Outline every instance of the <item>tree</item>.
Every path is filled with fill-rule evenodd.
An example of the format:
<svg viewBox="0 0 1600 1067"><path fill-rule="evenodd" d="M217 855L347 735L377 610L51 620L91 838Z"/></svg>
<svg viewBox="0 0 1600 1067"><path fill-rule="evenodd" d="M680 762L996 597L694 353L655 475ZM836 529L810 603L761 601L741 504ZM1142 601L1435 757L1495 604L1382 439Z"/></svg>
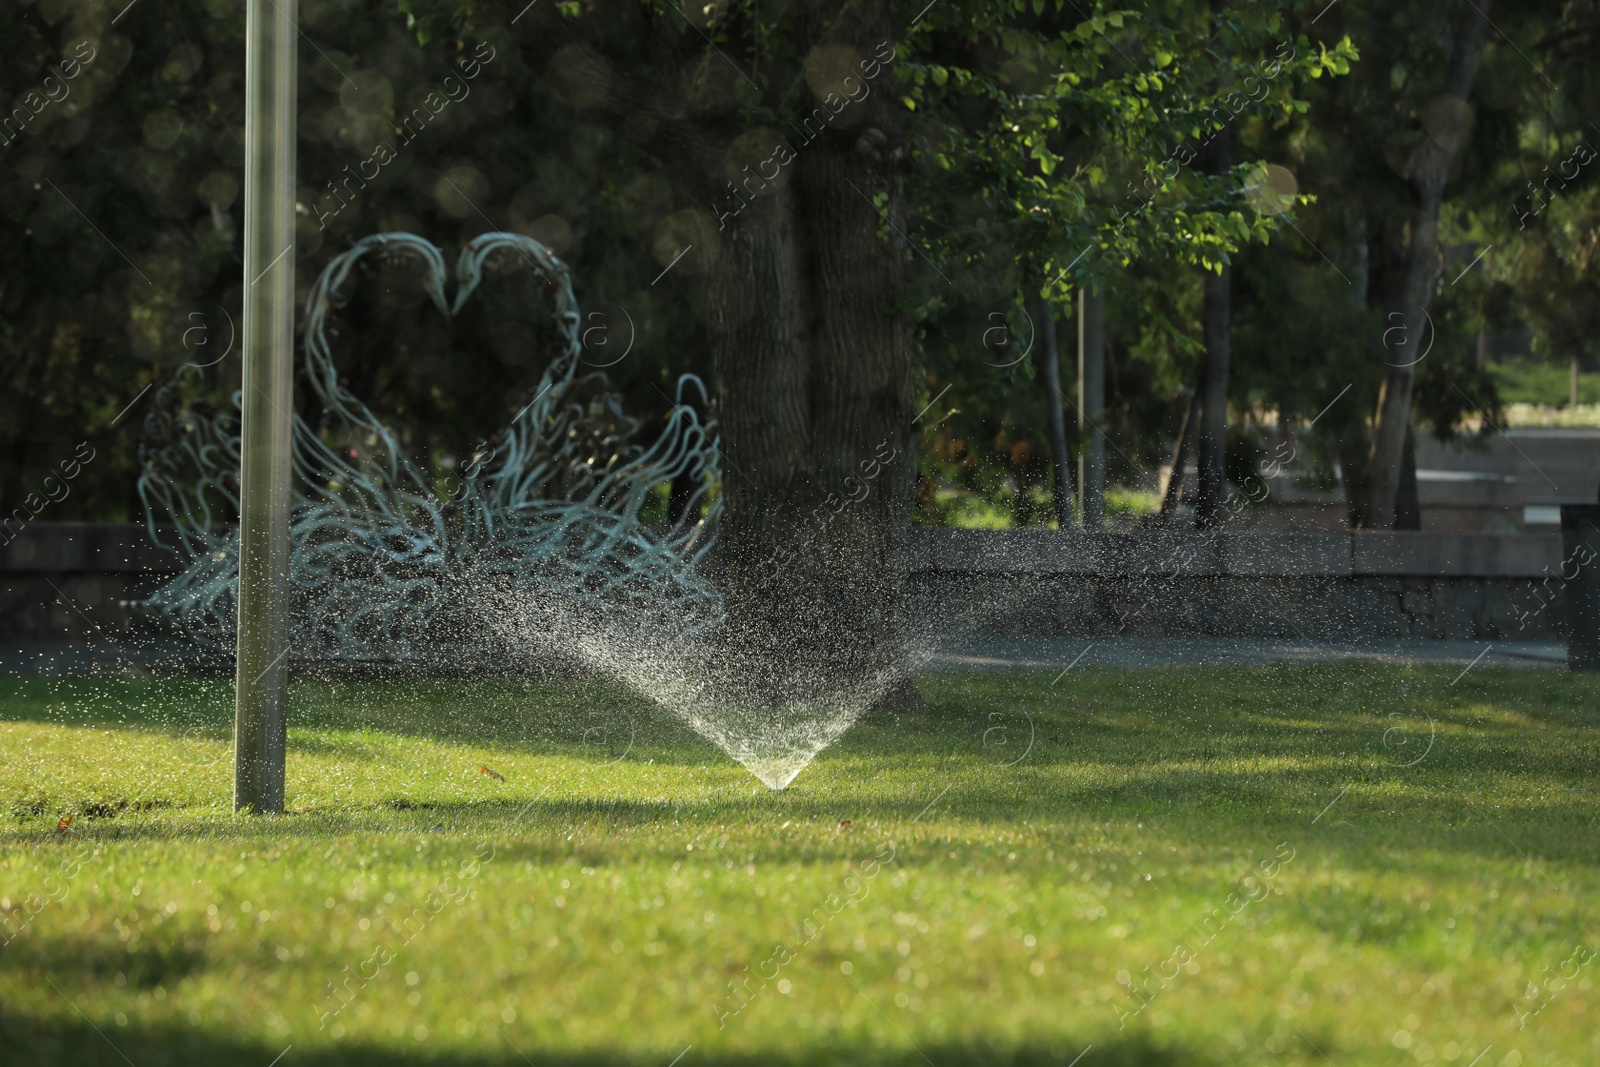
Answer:
<svg viewBox="0 0 1600 1067"><path fill-rule="evenodd" d="M1196 173L1193 147L1245 107L1282 105L1311 73L1339 68L1351 50L1285 39L1277 4L1254 5L1229 20L1230 43L1215 54L1190 4L1161 0L1130 9L1010 0L896 12L884 1L716 4L685 12L669 1L525 5L442 0L385 11L331 7L307 10L301 157L306 213L295 252L306 281L336 243L400 222L444 243L505 225L549 236L567 227L585 290L640 295L651 304L656 355L616 369L633 394L649 397L669 361L689 370L703 347L716 374L727 464L726 584L732 633L797 676L855 671L903 679L902 543L915 467L911 421L935 392L919 387L918 346L937 347L942 323L1003 308L1012 323L1036 292L1062 313L1087 281L1123 272L1151 253L1211 267L1280 224L1242 207L1241 176ZM138 49L91 3L67 3L60 30L42 26L29 8L10 44L32 70L81 34L102 42L92 101L29 134L4 208L6 355L24 387L6 429L8 495L36 468L22 450L50 410L88 424L114 455L132 456L142 411L112 426L116 412L190 356L180 343L195 311L234 307L239 279L236 223L239 23L189 13L142 29ZM402 323L403 361L382 344L353 345L341 363L381 409L394 412L420 454L465 454L528 369L507 356L538 324L465 316L448 338L402 274L379 275L384 292L355 299L348 322ZM344 169L366 159L446 72L481 44L498 50L490 74L376 178L346 186ZM72 389L55 408L32 403L50 375ZM99 241L73 208L109 226ZM132 483L125 459L106 486Z"/></svg>
<svg viewBox="0 0 1600 1067"><path fill-rule="evenodd" d="M1348 60L1348 46L1274 60L1268 76L1248 62L1186 47L1196 27L1186 4L1157 2L1129 12L1012 2L930 8L906 22L883 0L850 4L805 0L797 4L733 3L686 13L673 4L538 6L504 13L524 56L583 115L618 132L661 162L685 215L681 235L657 256L697 272L717 375L727 467L724 581L732 633L798 675L860 670L887 676L902 674L901 541L909 517L915 324L1006 278L1013 294L1026 277L1047 279L1042 294L1064 308L1082 281L1158 246L1209 264L1274 224L1239 211L1237 178L1185 174L1181 145L1231 116L1222 98L1250 77L1277 89ZM1233 56L1252 56L1281 29L1271 4L1229 20ZM1103 189L1112 170L1145 181L1138 206ZM861 499L822 523L823 515L860 487ZM988 272L989 282L952 282L952 273Z"/></svg>
<svg viewBox="0 0 1600 1067"><path fill-rule="evenodd" d="M238 349L221 358L239 324L243 9L219 15L194 0L178 0L156 19L141 5L122 12L85 0L8 6L0 14L0 48L8 105L25 109L0 135L0 365L13 387L0 397L0 513L10 517L86 441L93 458L40 518L141 521L138 448L155 394L184 362L209 363L203 401L226 406L237 383ZM487 228L525 231L549 244L574 267L594 358L631 415L664 411L678 373L710 371L696 308L649 285L661 268L633 252L671 211L670 194L647 156L571 111L504 46L486 42L459 20L444 19L421 45L400 12L383 5L310 5L302 13L299 165L303 214L295 251L302 295L325 262L348 242L383 229L408 228L453 251ZM450 322L421 294L415 270L395 265L358 283L342 316L340 364L355 390L391 423L448 493L448 460L460 461L523 406L547 359L548 302L531 270L510 268ZM421 106L427 126L401 127Z"/></svg>
<svg viewBox="0 0 1600 1067"><path fill-rule="evenodd" d="M887 88L897 54L888 4L869 3L849 8L814 2L798 4L781 28L761 25L750 10L710 8L693 24L672 7L617 5L569 17L551 5L529 9L511 30L530 66L545 73L578 112L619 132L659 160L683 209L680 228L656 251L667 267L698 273L719 394L725 463L724 583L730 635L737 635L747 663L782 662L782 676L767 679L771 696L798 678L822 681L835 671L902 678L901 549L911 499L912 320L885 312L904 295L904 111Z"/></svg>
<svg viewBox="0 0 1600 1067"><path fill-rule="evenodd" d="M1468 133L1468 98L1482 55L1490 0L1483 0L1483 7L1461 12L1449 29L1449 42L1442 87L1426 103L1419 116L1422 128L1407 156L1400 173L1409 185L1410 210L1401 227L1399 219L1385 219L1374 288L1389 323L1398 323L1407 331L1407 344L1389 364L1378 400L1366 479L1366 524L1378 529L1396 526L1407 451L1411 449L1411 403L1415 375L1413 355L1422 343L1424 323L1438 280L1440 210L1452 164ZM1410 475L1414 493L1414 458Z"/></svg>
<svg viewBox="0 0 1600 1067"><path fill-rule="evenodd" d="M1263 196L1250 192L1254 167L1233 165L1227 150L1234 124L1280 120L1304 107L1294 94L1309 76L1343 72L1356 54L1347 40L1319 48L1284 35L1271 8L1208 13L1189 6L1150 5L1136 13L1108 14L1064 27L1059 38L996 32L994 45L1014 54L999 72L938 66L928 76L941 89L934 99L959 115L994 110L1031 151L1022 157L980 122L941 121L945 113L934 109L936 183L916 190L935 202L926 231L936 259L961 263L960 278L1000 273L999 256L1044 266L1045 294L1065 310L1075 292L1093 279L1127 290L1130 266L1154 256L1202 267L1221 278L1232 253L1249 241L1265 240L1286 222L1287 201L1261 211ZM1207 490L1219 502L1223 489L1220 427L1207 451ZM1151 313L1147 301L1122 300L1139 306L1139 329L1172 334L1185 328ZM1212 405L1218 428L1226 421L1225 398ZM1130 445L1109 456L1131 465ZM1042 76L1053 67L1062 73L1054 80ZM1226 373L1215 375L1225 397Z"/></svg>
<svg viewBox="0 0 1600 1067"><path fill-rule="evenodd" d="M1483 294L1486 318L1502 329L1526 325L1534 354L1576 368L1594 357L1600 324L1600 187L1594 179L1600 163L1600 131L1595 128L1590 105L1600 84L1589 50L1600 31L1600 4L1587 0L1552 11L1531 3L1501 15L1498 25L1518 43L1502 65L1521 78L1506 107L1504 145L1482 182L1482 194L1471 204L1478 237L1495 247L1488 273L1495 281Z"/></svg>
<svg viewBox="0 0 1600 1067"><path fill-rule="evenodd" d="M1337 6L1326 12L1326 24L1343 28L1362 42L1363 58L1353 76L1317 94L1301 155L1322 178L1321 227L1307 229L1320 257L1333 256L1344 286L1354 288L1379 322L1369 342L1373 367L1381 369L1369 435L1359 422L1340 453L1354 525L1389 529L1395 525L1421 353L1430 346L1435 298L1442 281L1440 229L1446 190L1472 127L1473 112L1468 102L1484 52L1488 3L1433 8Z"/></svg>

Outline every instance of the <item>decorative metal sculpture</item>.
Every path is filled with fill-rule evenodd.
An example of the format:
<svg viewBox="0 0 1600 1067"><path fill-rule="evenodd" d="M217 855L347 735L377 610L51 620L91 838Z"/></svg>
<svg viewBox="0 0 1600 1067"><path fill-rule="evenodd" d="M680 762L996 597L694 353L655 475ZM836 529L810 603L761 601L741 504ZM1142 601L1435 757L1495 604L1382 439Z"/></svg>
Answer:
<svg viewBox="0 0 1600 1067"><path fill-rule="evenodd" d="M304 373L324 410L319 429L294 414L294 466L298 486L292 525L292 645L296 657L350 661L423 661L483 650L485 596L533 591L604 614L621 608L633 622L683 637L721 622L720 600L696 568L712 544L721 499L712 492L720 473L715 421L702 424L687 395L705 405L704 385L694 375L681 376L667 428L648 448L632 442L640 423L624 414L599 372L579 375L584 353L569 268L544 245L523 235L493 231L473 239L458 256L456 300L446 304L444 255L427 240L403 232L368 236L327 264L310 292L304 344ZM329 338L352 271L366 256L421 266L423 289L443 315L458 314L489 272L524 261L546 280L562 349L546 368L532 399L463 468L459 489L443 500L430 477L407 456L398 438L339 378ZM143 603L202 644L225 652L236 624L237 532L218 521L237 510L238 393L229 412L201 399L183 405L184 381L201 370L190 366L158 393L141 448L140 493L152 538L161 543L161 523L171 523L190 565ZM679 519L664 528L646 526L639 515L655 487L685 477L695 488Z"/></svg>

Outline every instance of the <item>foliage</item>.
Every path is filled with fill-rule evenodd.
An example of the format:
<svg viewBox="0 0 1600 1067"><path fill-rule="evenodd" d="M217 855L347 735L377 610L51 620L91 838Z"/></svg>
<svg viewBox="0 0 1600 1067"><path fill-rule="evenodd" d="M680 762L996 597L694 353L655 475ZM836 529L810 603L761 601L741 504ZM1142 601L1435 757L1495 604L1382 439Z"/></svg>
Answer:
<svg viewBox="0 0 1600 1067"><path fill-rule="evenodd" d="M1287 32L1279 4L1233 9L1213 23L1191 5L1155 2L1124 10L1001 3L987 19L960 8L935 9L908 42L914 53L907 103L921 119L923 140L909 186L919 210L912 233L938 268L918 293L929 399L949 384L961 410L924 453L923 478L1023 503L1037 496L1017 489L1048 486L1048 447L1043 440L1045 397L1035 375L1042 349L1032 296L1042 291L1062 321L1063 375L1069 425L1079 423L1073 381L1072 304L1079 288L1096 279L1108 284L1107 408L1098 423L1107 433L1108 478L1114 483L1147 481L1164 457L1182 411L1182 391L1194 379L1199 285L1191 269L1229 263L1248 242L1263 242L1286 226L1293 193L1265 181L1262 160L1249 157L1226 176L1208 175L1199 165L1205 147L1223 127L1278 126L1307 108L1298 90L1322 74L1346 75L1358 53L1347 37L1326 44ZM1048 521L1049 508L1026 505L1016 521ZM919 496L928 518L940 516L930 489Z"/></svg>
<svg viewBox="0 0 1600 1067"><path fill-rule="evenodd" d="M1072 299L1088 279L1109 282L1107 458L1111 482L1146 486L1167 456L1195 379L1199 268L1236 264L1233 409L1241 425L1267 412L1280 424L1303 424L1348 386L1301 451L1325 478L1343 449L1359 451L1376 398L1384 324L1363 298L1374 256L1408 201L1395 161L1427 130L1449 12L1435 5L1231 4L1215 23L1203 4L946 1L897 13L896 55L881 85L901 98L915 134L906 172L913 286L901 311L917 317L923 377L919 406L951 387L921 424L924 521L943 521L936 490L987 501L1016 524L1049 522L1036 292L1056 307L1070 425L1075 427ZM161 11L91 0L30 0L0 14L0 76L13 106L55 84L67 91L0 143L0 367L11 387L0 400L0 510L10 511L85 440L97 455L46 518L135 518L135 458L150 395L186 361L207 362L239 328L243 12L208 0L176 0ZM662 411L676 373L707 370L701 307L662 282L654 244L681 212L654 160L571 106L572 84L535 79L503 32L515 12L474 0L398 0L390 6L319 0L300 9L302 221L296 253L302 288L345 242L380 229L410 229L450 247L493 227L541 237L572 262L584 311L599 313L597 367L632 346L607 372L632 415ZM1600 22L1593 0L1558 5L1502 0L1473 94L1471 138L1448 188L1430 357L1419 366L1416 424L1446 437L1501 411L1503 375L1480 366L1478 337L1558 363L1595 359L1597 166L1573 155L1600 145L1586 118L1597 75L1585 49ZM509 275L482 311L445 324L404 272L379 272L350 306L343 362L353 390L396 421L419 461L442 473L517 407L543 365L547 323L536 286ZM696 56L696 106L732 101L738 123L777 126L797 118L814 38L781 32L790 9L756 0L689 9L652 3L566 3L568 14L600 18L631 63L650 69L653 25ZM392 129L485 45L495 57L413 142L401 145ZM1241 161L1229 175L1206 175L1198 147L1226 125ZM388 141L396 155L340 209L332 191ZM708 42L747 66L757 93ZM60 64L93 53L70 80ZM237 377L237 347L219 369Z"/></svg>
<svg viewBox="0 0 1600 1067"><path fill-rule="evenodd" d="M1024 3L1001 2L987 19L958 8L932 9L924 30L912 35L908 105L924 117L922 157L930 166L916 176L917 202L926 204L925 234L938 259L967 277L995 277L1020 269L1027 289L1038 287L1060 304L1084 284L1159 250L1187 263L1216 267L1247 241L1264 240L1280 227L1285 204L1272 201L1276 210L1248 210L1246 192L1258 170L1250 162L1221 177L1199 173L1190 165L1216 133L1241 115L1286 117L1305 108L1294 94L1299 85L1326 72L1346 74L1357 53L1347 38L1328 48L1285 33L1279 5L1256 4L1211 23L1191 5L1157 0L1135 10L1109 11L1096 4L1086 20L1067 3L1055 3L1053 17L1027 15Z"/></svg>
<svg viewBox="0 0 1600 1067"><path fill-rule="evenodd" d="M1531 353L1556 363L1595 359L1600 285L1600 133L1592 125L1592 102L1600 86L1591 55L1573 47L1600 28L1600 10L1589 0L1550 10L1546 5L1514 4L1496 20L1509 36L1499 62L1501 80L1494 95L1505 131L1497 151L1483 162L1482 192L1470 202L1472 223L1496 249L1483 299L1485 316L1504 334L1527 328Z"/></svg>
<svg viewBox="0 0 1600 1067"><path fill-rule="evenodd" d="M1412 198L1400 170L1410 146L1430 131L1452 11L1437 6L1338 6L1320 24L1361 42L1362 60L1347 78L1322 82L1308 90L1309 110L1284 129L1256 139L1260 150L1285 161L1318 200L1300 216L1300 232L1266 250L1253 250L1242 260L1236 318L1234 395L1239 404L1273 406L1290 425L1309 419L1348 384L1352 389L1318 424L1308 452L1324 476L1343 451L1347 461L1360 458L1383 372L1384 340L1395 326L1368 303L1368 293L1392 267L1390 247L1403 233ZM1522 398L1501 391L1513 378L1482 356L1519 346L1530 332L1534 351L1562 361L1592 352L1594 293L1589 251L1597 219L1587 166L1560 167L1589 133L1582 123L1582 101L1590 98L1591 68L1566 50L1548 74L1536 59L1540 40L1569 43L1584 24L1585 7L1497 3L1482 66L1473 88L1468 148L1458 155L1440 218L1444 257L1435 274L1429 355L1419 364L1413 421L1444 438L1504 417L1503 403ZM1554 173L1556 196L1538 195L1526 182Z"/></svg>
<svg viewBox="0 0 1600 1067"><path fill-rule="evenodd" d="M0 217L0 366L12 386L0 400L0 500L9 509L85 437L98 456L48 518L137 518L137 449L151 396L185 362L208 363L236 383L239 346L220 359L240 325L243 8L189 0L164 9L108 7L94 0L41 0L0 14L0 49L9 86L20 93L87 38L97 50L61 104L46 108L7 146ZM300 218L295 255L302 300L318 270L350 241L378 230L410 230L454 249L489 228L514 228L549 243L574 268L592 366L605 368L631 414L665 413L677 373L706 370L693 309L650 284L660 265L636 252L671 208L665 188L626 143L576 118L506 49L435 18L424 46L390 7L332 1L301 5L299 132ZM347 310L341 364L353 389L401 428L415 460L441 472L514 414L549 357L549 312L540 292L513 272L486 292L488 308L450 325L433 308L412 275L392 269L373 274ZM388 145L393 160L377 163L379 145Z"/></svg>

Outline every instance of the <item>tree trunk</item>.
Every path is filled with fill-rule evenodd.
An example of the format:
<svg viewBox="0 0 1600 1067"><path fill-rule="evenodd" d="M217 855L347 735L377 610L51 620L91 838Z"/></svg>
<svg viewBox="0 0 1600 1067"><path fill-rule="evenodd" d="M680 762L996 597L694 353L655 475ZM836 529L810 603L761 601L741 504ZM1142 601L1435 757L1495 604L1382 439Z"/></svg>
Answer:
<svg viewBox="0 0 1600 1067"><path fill-rule="evenodd" d="M1188 456L1198 427L1202 393L1204 389L1204 375L1202 370L1201 380L1189 398L1174 448L1171 473L1164 489L1158 517L1163 522L1169 519L1177 507Z"/></svg>
<svg viewBox="0 0 1600 1067"><path fill-rule="evenodd" d="M1105 473L1103 420L1105 376L1105 302L1103 285L1090 285L1079 289L1078 314L1079 335L1078 400L1079 431L1082 442L1079 459L1080 516L1083 530L1098 530L1103 526Z"/></svg>
<svg viewBox="0 0 1600 1067"><path fill-rule="evenodd" d="M1408 427L1405 439L1401 470L1396 497L1396 506L1394 530L1421 530L1420 503L1418 488L1414 431Z"/></svg>
<svg viewBox="0 0 1600 1067"><path fill-rule="evenodd" d="M789 186L757 198L726 227L721 258L704 277L725 458L724 587L732 659L771 700L819 698L847 683L894 694L893 704L909 701L905 646L904 553L917 460L911 433L913 331L909 318L893 311L903 292L906 249L899 167L880 162L900 141L900 129L883 93L864 100L862 125L884 134L863 152L854 133L829 130L797 151ZM832 39L866 54L889 35L885 7L873 6L833 27ZM871 198L882 195L882 214Z"/></svg>
<svg viewBox="0 0 1600 1067"><path fill-rule="evenodd" d="M1369 449L1366 442L1352 435L1349 439L1335 441L1340 467L1340 474L1346 502L1348 523L1351 528L1364 528L1368 525L1366 509L1368 497L1366 490L1365 478Z"/></svg>
<svg viewBox="0 0 1600 1067"><path fill-rule="evenodd" d="M766 689L766 699L819 697L842 677L882 678L884 686L898 685L904 672L903 551L916 466L911 433L911 330L879 309L895 302L904 250L875 234L881 221L870 203L850 191L844 179L891 189L889 211L898 213L899 176L869 176L843 152L828 153L819 139L790 188L751 203L724 239L721 259L706 275L705 291L725 462L724 583L730 651L747 684Z"/></svg>
<svg viewBox="0 0 1600 1067"><path fill-rule="evenodd" d="M1412 199L1397 290L1383 294L1384 346L1380 354L1388 366L1379 396L1366 474L1365 525L1379 529L1394 528L1407 432L1409 428L1415 367L1434 338L1428 314L1436 278L1439 254L1438 235L1439 210L1452 163L1465 137L1469 117L1467 101L1482 55L1490 0L1463 8L1455 28L1443 90L1428 105L1423 135L1409 157L1405 171Z"/></svg>
<svg viewBox="0 0 1600 1067"><path fill-rule="evenodd" d="M1040 298L1037 303L1043 346L1041 359L1049 435L1052 454L1052 496L1055 516L1060 530L1070 530L1073 526L1071 461L1067 444L1065 416L1061 403L1062 393L1060 373L1058 337L1052 308L1047 300Z"/></svg>
<svg viewBox="0 0 1600 1067"><path fill-rule="evenodd" d="M891 83L893 29L887 0L870 0L842 11L832 0L803 0L792 12L796 34L849 60L820 66L818 80L872 58L883 67L878 89L834 117L771 131L788 153L739 171L748 117L731 110L700 116L683 98L689 69L706 58L705 43L666 14L649 29L661 57L647 72L606 62L550 4L527 9L514 32L531 67L564 84L587 78L571 96L592 120L605 123L660 161L682 204L709 219L693 238L698 278L676 280L702 289L716 387L724 472L721 583L726 614L723 683L759 702L862 700L882 706L915 702L907 667L904 552L917 464L911 431L913 326L902 305L906 248L901 167L907 147ZM810 80L794 102L775 87L761 105L778 115L823 104ZM752 85L737 48L720 56Z"/></svg>
<svg viewBox="0 0 1600 1067"><path fill-rule="evenodd" d="M1231 267L1223 266L1220 275L1206 274L1203 318L1206 365L1197 452L1197 491L1195 522L1198 527L1209 528L1220 524L1226 492L1225 457L1226 406L1230 356L1229 334L1231 318Z"/></svg>
<svg viewBox="0 0 1600 1067"><path fill-rule="evenodd" d="M1220 274L1207 273L1205 277L1202 314L1205 355L1197 455L1197 493L1194 524L1201 528L1215 527L1222 521L1226 494L1225 441L1230 351L1231 310L1231 266L1223 265ZM1221 175L1232 167L1233 157L1230 128L1225 128L1217 133L1210 149L1210 172Z"/></svg>

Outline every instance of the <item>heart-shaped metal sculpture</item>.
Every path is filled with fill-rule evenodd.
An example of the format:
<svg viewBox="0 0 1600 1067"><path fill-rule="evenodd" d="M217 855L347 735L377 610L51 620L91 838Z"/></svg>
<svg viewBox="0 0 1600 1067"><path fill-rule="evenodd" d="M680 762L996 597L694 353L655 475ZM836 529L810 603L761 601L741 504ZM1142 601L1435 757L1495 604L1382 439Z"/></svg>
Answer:
<svg viewBox="0 0 1600 1067"><path fill-rule="evenodd" d="M369 236L328 264L308 296L304 372L324 412L316 428L296 413L293 458L298 491L292 515L290 583L293 654L303 660L479 667L555 657L616 681L656 702L750 769L771 788L783 789L818 753L838 739L888 687L893 674L854 666L804 677L729 638L720 597L698 566L712 545L721 502L713 490L720 474L715 422L701 422L687 394L704 406L704 387L694 376L681 376L666 429L649 447L629 444L638 427L603 392L584 404L584 389L604 375L578 376L584 352L568 267L539 242L511 233L488 233L468 243L457 259L455 300L447 302L444 257L436 245L408 233ZM341 382L329 340L352 270L367 256L420 264L425 294L447 316L461 311L499 255L510 252L541 276L551 297L560 346L532 397L465 467L460 490L445 499L393 432ZM237 509L238 394L230 411L198 399L184 407L180 390L200 368L190 367L160 393L141 448L141 490L153 538L170 522L191 562L143 603L204 646L228 652L235 626L237 531L214 520ZM675 480L693 486L692 498L669 526L647 525L639 515L653 489ZM792 682L785 697L773 700L773 677Z"/></svg>
<svg viewBox="0 0 1600 1067"><path fill-rule="evenodd" d="M624 609L632 625L680 639L720 622L720 602L696 566L712 544L721 501L712 490L720 475L715 422L702 422L688 395L705 407L705 386L693 375L682 375L665 431L648 447L630 443L639 428L606 393L587 405L579 402L600 374L579 375L584 353L569 268L542 243L520 234L493 231L468 242L457 259L455 300L447 303L442 250L415 234L391 233L366 237L325 266L308 296L303 370L324 411L316 427L294 413L293 464L296 482L290 571L292 648L297 659L467 665L496 655L503 632L484 617L492 599L537 594L604 614ZM545 369L533 397L464 468L459 490L442 498L432 478L408 456L399 439L341 380L329 339L353 269L369 256L421 265L423 290L446 317L460 311L498 260L512 252L545 280L561 348ZM237 530L217 518L236 513L239 457L238 393L229 411L199 399L184 406L181 389L200 368L190 367L160 392L145 425L139 489L153 539L170 525L190 563L142 603L192 639L221 652L231 650L236 622ZM666 527L646 525L639 516L653 490L677 479L694 487L691 500Z"/></svg>

